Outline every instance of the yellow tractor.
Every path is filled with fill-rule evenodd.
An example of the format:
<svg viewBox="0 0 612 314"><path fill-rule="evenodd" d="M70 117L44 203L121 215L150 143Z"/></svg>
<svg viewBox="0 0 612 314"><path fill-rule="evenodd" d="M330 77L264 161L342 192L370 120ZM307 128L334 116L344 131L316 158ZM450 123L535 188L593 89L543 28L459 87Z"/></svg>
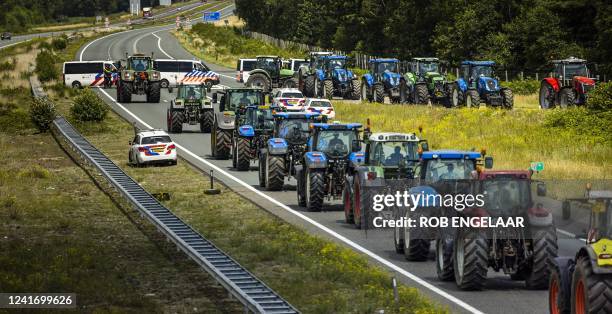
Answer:
<svg viewBox="0 0 612 314"><path fill-rule="evenodd" d="M586 238L586 244L580 248L574 258L568 257L560 257L555 260L551 274L549 285L549 304L550 312L554 314L561 313L580 314L585 313L612 313L612 191L593 191L588 184L584 198L571 200L591 204L590 224Z"/></svg>

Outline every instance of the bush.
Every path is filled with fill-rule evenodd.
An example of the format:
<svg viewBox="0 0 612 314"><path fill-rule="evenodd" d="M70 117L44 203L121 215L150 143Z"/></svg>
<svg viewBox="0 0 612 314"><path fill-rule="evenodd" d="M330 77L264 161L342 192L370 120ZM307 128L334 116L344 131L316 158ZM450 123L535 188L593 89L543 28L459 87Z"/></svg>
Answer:
<svg viewBox="0 0 612 314"><path fill-rule="evenodd" d="M503 82L502 83L503 86L512 89L514 95L515 94L524 95L528 95L533 94L538 92L540 87L540 81L536 80L515 80L517 81Z"/></svg>
<svg viewBox="0 0 612 314"><path fill-rule="evenodd" d="M106 117L108 110L108 108L104 102L89 88L84 88L74 100L73 106L70 109L72 117L77 120L85 122L88 121L94 121L98 122L103 121Z"/></svg>
<svg viewBox="0 0 612 314"><path fill-rule="evenodd" d="M13 71L16 67L17 62L16 58L13 57L11 60L8 60L0 63L0 71Z"/></svg>
<svg viewBox="0 0 612 314"><path fill-rule="evenodd" d="M31 120L40 132L45 132L49 129L52 122L56 116L56 110L54 104L47 98L34 98L31 104L30 109L30 116Z"/></svg>
<svg viewBox="0 0 612 314"><path fill-rule="evenodd" d="M545 119L544 126L548 128L552 128L562 132L568 132L576 136L585 137L590 138L593 142L606 143L612 143L612 129L608 126L612 125L612 111L594 112L583 107L575 107L567 109L559 109L551 110Z"/></svg>
<svg viewBox="0 0 612 314"><path fill-rule="evenodd" d="M46 82L50 81L59 77L59 71L55 65L56 59L55 55L49 50L43 50L36 56L36 66L35 70L38 75L39 80L42 82Z"/></svg>
<svg viewBox="0 0 612 314"><path fill-rule="evenodd" d="M67 46L67 39L63 37L57 37L59 38L54 38L51 43L52 48L57 51L64 50Z"/></svg>
<svg viewBox="0 0 612 314"><path fill-rule="evenodd" d="M589 109L598 111L602 110L606 110L608 111L612 110L612 82L598 84L595 88L588 93L588 97L586 105Z"/></svg>

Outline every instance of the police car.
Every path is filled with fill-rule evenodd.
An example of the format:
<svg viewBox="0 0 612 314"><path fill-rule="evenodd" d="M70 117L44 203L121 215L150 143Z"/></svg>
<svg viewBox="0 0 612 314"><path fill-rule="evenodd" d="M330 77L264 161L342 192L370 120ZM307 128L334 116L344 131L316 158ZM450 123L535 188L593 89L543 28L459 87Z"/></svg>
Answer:
<svg viewBox="0 0 612 314"><path fill-rule="evenodd" d="M166 131L154 129L156 130L143 130L137 132L133 140L129 142L130 147L129 151L128 160L129 164L137 167L148 164L164 164L177 165L177 158L176 147Z"/></svg>
<svg viewBox="0 0 612 314"><path fill-rule="evenodd" d="M304 107L304 111L314 113L318 113L326 117L330 120L335 118L335 111L333 107L331 102L327 99L311 98L307 99Z"/></svg>
<svg viewBox="0 0 612 314"><path fill-rule="evenodd" d="M279 107L284 107L288 111L303 111L305 100L304 96L301 91L295 88L280 88L274 95L273 104Z"/></svg>

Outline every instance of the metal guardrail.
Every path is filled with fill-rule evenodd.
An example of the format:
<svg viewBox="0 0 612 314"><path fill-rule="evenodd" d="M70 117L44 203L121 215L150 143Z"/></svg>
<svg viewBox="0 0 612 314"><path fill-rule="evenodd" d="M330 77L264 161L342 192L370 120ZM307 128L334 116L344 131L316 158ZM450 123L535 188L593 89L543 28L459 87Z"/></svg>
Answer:
<svg viewBox="0 0 612 314"><path fill-rule="evenodd" d="M62 116L53 121L54 128L79 155L92 165L96 167L109 182L124 197L143 215L183 251L203 268L232 294L238 300L245 306L245 312L285 314L299 313L296 309L234 260L171 212L108 158L90 143L70 124Z"/></svg>

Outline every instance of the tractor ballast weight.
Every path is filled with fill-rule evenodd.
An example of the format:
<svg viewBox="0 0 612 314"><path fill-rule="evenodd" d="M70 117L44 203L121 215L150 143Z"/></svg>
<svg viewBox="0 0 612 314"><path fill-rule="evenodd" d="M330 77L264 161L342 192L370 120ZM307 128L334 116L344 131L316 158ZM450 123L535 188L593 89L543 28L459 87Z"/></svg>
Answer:
<svg viewBox="0 0 612 314"><path fill-rule="evenodd" d="M170 107L167 112L167 130L171 133L181 133L183 129L183 122L192 125L199 124L201 133L210 133L214 122L214 110L211 101L206 97L206 93L211 89L204 84L188 84L182 83L178 86L177 97L173 100L171 100Z"/></svg>
<svg viewBox="0 0 612 314"><path fill-rule="evenodd" d="M249 71L249 77L246 83L246 86L251 87L258 87L262 89L267 93L271 92L273 88L296 88L298 83L296 77L296 72L289 69L285 69L282 67L283 63L281 58L277 56L256 56L256 62L255 69Z"/></svg>
<svg viewBox="0 0 612 314"><path fill-rule="evenodd" d="M310 211L320 211L323 205L324 199L339 199L342 195L346 179L346 173L358 166L364 161L364 154L360 152L361 148L358 140L361 124L356 123L342 124L336 124L312 123L306 151L303 155L301 164L296 166L298 205L305 207Z"/></svg>
<svg viewBox="0 0 612 314"><path fill-rule="evenodd" d="M389 97L392 103L403 103L408 100L410 92L407 88L406 81L400 72L400 64L398 59L390 58L384 59L371 59L368 63L368 73L364 74L361 80L360 93L361 100L383 103L385 96Z"/></svg>
<svg viewBox="0 0 612 314"><path fill-rule="evenodd" d="M124 66L120 66L120 73L117 85L117 98L118 102L128 103L132 101L132 94L141 95L146 95L146 102L151 103L158 103L160 100L160 72L153 68L152 56L146 56L142 54L135 54L129 57L126 52L126 58Z"/></svg>
<svg viewBox="0 0 612 314"><path fill-rule="evenodd" d="M452 83L448 82L445 76L440 73L440 62L438 58L413 58L408 64L408 71L404 76L407 84L412 96L411 101L416 104L439 103L447 107L451 106Z"/></svg>
<svg viewBox="0 0 612 314"><path fill-rule="evenodd" d="M245 87L243 88L227 88L213 93L212 100L213 104L218 104L214 108L214 116L213 125L211 131L211 152L212 156L218 159L229 159L232 146L232 138L238 119L245 113L246 109L249 105L265 105L265 100L264 91L260 88L253 88Z"/></svg>
<svg viewBox="0 0 612 314"><path fill-rule="evenodd" d="M452 89L451 100L452 107L457 107L461 105L468 107L478 107L482 101L488 106L495 106L510 109L513 107L513 94L510 88L501 87L499 78L495 77L494 69L495 65L495 61L462 61L459 76Z"/></svg>
<svg viewBox="0 0 612 314"><path fill-rule="evenodd" d="M296 166L301 165L306 148L310 130L310 124L317 122L324 122L325 118L318 113L296 112L280 112L274 114L274 129L272 137L268 139L266 145L262 147L259 156L259 183L260 187L270 190L281 190L284 184L285 178L295 176L296 172Z"/></svg>
<svg viewBox="0 0 612 314"><path fill-rule="evenodd" d="M235 169L241 171L249 170L251 160L258 160L261 149L265 147L268 139L271 135L273 131L273 112L280 111L280 107L275 108L265 105L249 105L242 115L237 116L235 127L232 138L232 164Z"/></svg>
<svg viewBox="0 0 612 314"><path fill-rule="evenodd" d="M558 106L562 108L575 105L581 105L586 103L588 92L595 87L597 79L591 78L586 60L571 57L567 59L552 61L553 68L552 75L543 79L541 83L539 95L539 103L541 109L549 109Z"/></svg>

